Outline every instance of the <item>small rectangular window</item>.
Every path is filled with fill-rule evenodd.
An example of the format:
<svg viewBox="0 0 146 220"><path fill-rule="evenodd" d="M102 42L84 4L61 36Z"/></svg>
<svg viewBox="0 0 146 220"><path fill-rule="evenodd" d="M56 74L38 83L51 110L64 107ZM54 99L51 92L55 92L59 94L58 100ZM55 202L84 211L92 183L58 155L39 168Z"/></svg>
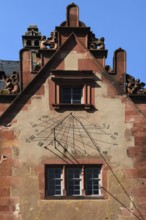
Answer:
<svg viewBox="0 0 146 220"><path fill-rule="evenodd" d="M76 87L72 88L68 87L63 87L61 90L61 101L62 103L71 104L81 104L82 94L82 88L80 87Z"/></svg>
<svg viewBox="0 0 146 220"><path fill-rule="evenodd" d="M79 166L75 165L71 166L67 165L61 166L63 165L57 166L53 166L46 165L46 196L97 196L101 195L100 185L101 179L100 180L101 166L99 165L92 165L94 166L82 165Z"/></svg>

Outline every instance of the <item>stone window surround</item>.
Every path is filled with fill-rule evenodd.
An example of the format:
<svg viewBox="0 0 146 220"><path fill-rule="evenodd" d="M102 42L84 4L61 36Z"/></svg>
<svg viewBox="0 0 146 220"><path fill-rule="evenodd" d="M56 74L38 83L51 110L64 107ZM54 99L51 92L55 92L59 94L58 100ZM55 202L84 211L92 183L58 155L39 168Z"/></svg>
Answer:
<svg viewBox="0 0 146 220"><path fill-rule="evenodd" d="M83 108L86 110L90 110L95 104L95 92L94 85L95 81L94 76L92 71L62 71L56 70L58 71L52 71L53 73L50 80L50 84L51 92L49 96L50 102L54 109L59 109L62 107L76 107ZM78 104L69 104L61 103L61 88L64 87L76 87L74 86L82 87L82 91L83 96L82 99L82 103ZM52 99L52 95L53 93L53 97Z"/></svg>
<svg viewBox="0 0 146 220"><path fill-rule="evenodd" d="M40 199L42 200L46 199L44 200L53 199L51 200L58 199L106 199L108 198L108 194L107 193L103 188L107 189L107 176L108 168L104 161L101 159L94 159L96 158L90 159L77 159L78 163L78 164L75 165L81 165L81 166L85 165L90 166L90 165L95 166L102 166L101 173L101 191L100 195L94 196L64 196L46 196L45 189L46 180L45 179L45 167L48 165L63 165L61 166L70 165L74 165L72 164L67 163L62 159L57 159L49 158L51 159L46 159L42 161L42 164L39 169L39 189Z"/></svg>
<svg viewBox="0 0 146 220"><path fill-rule="evenodd" d="M45 185L46 197L51 196L80 196L102 196L101 193L101 187L100 189L101 181L101 174L102 166L98 164L90 165L81 165L75 164L77 165L46 165L45 168ZM92 178L87 177L87 172L88 174L89 168L91 173L92 170ZM51 187L47 186L51 184L53 188L51 191ZM98 186L96 185L95 187L95 181L97 185L97 181L98 182ZM91 193L89 189L89 188L92 188ZM56 177L56 173L57 171L58 175ZM95 178L95 174L97 175ZM69 186L70 184L70 188L68 188ZM51 175L54 174L53 176ZM56 184L57 181L57 186Z"/></svg>

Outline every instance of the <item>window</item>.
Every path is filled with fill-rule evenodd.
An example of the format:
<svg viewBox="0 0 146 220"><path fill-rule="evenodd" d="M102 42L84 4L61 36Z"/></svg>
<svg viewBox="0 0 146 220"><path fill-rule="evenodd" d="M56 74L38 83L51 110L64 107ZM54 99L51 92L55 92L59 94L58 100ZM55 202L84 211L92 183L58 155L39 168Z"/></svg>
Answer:
<svg viewBox="0 0 146 220"><path fill-rule="evenodd" d="M47 176L46 177L48 181L47 182L47 193L50 195L61 195L63 194L62 189L62 167L49 167L49 169L47 173L46 174Z"/></svg>
<svg viewBox="0 0 146 220"><path fill-rule="evenodd" d="M66 169L66 185L67 195L71 196L75 195L79 196L77 195L81 195L81 170L82 172L81 167L70 167Z"/></svg>
<svg viewBox="0 0 146 220"><path fill-rule="evenodd" d="M99 184L99 174L100 170L99 167L85 167L85 187L86 195L98 195L100 193Z"/></svg>
<svg viewBox="0 0 146 220"><path fill-rule="evenodd" d="M50 107L51 109L55 108L56 110L65 109L74 109L91 110L95 109L95 89L97 78L93 72L92 71L68 70L52 70L51 73L51 77L49 83L49 99Z"/></svg>
<svg viewBox="0 0 146 220"><path fill-rule="evenodd" d="M81 104L82 94L82 88L80 87L73 87L75 88L70 87L66 88L68 87L63 87L61 90L61 101L62 103L77 104Z"/></svg>
<svg viewBox="0 0 146 220"><path fill-rule="evenodd" d="M83 165L79 166L77 165L73 166L63 165L56 166L46 165L45 173L46 179L46 184L45 188L46 196L78 196L97 196L101 195L100 185L101 179L100 181L101 165Z"/></svg>
<svg viewBox="0 0 146 220"><path fill-rule="evenodd" d="M41 66L40 67L40 62L38 56L37 58L37 54L36 51L31 51L31 71L33 72L34 70L34 72L39 70Z"/></svg>

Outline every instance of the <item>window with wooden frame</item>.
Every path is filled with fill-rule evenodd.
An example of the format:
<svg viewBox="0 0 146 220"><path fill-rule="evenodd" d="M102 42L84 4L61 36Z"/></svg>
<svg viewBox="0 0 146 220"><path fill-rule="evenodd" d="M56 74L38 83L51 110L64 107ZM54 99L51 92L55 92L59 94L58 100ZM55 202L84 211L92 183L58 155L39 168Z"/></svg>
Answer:
<svg viewBox="0 0 146 220"><path fill-rule="evenodd" d="M95 165L71 165L73 166L67 165L46 165L45 168L45 196L48 197L78 197L89 197L89 196L93 197L97 196L97 197L101 196L101 165L97 165L93 164Z"/></svg>
<svg viewBox="0 0 146 220"><path fill-rule="evenodd" d="M53 70L52 72L52 76L51 81L52 85L50 87L50 103L55 109L59 109L63 107L78 107L84 109L90 109L95 106L94 105L94 94L95 80L95 76L92 71L69 71Z"/></svg>

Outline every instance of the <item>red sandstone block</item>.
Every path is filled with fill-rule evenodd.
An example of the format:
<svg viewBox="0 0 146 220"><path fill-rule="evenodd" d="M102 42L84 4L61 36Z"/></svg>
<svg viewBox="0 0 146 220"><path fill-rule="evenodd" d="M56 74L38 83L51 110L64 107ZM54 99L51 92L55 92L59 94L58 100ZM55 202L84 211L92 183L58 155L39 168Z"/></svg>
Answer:
<svg viewBox="0 0 146 220"><path fill-rule="evenodd" d="M12 158L8 158L9 162L11 167L19 167L20 165L20 161L18 159Z"/></svg>
<svg viewBox="0 0 146 220"><path fill-rule="evenodd" d="M1 214L0 212L0 220L10 220L10 215L8 214Z"/></svg>
<svg viewBox="0 0 146 220"><path fill-rule="evenodd" d="M81 70L86 70L84 69L88 70L92 70L90 69L97 71L103 71L102 67L103 65L103 60L102 59L98 59L98 63L99 61L101 63L101 67L99 64L97 69L97 65L90 59L85 59L87 60L83 59L79 59L78 62L78 69Z"/></svg>
<svg viewBox="0 0 146 220"><path fill-rule="evenodd" d="M0 206L0 213L8 212L6 213L10 212L8 213L13 213L15 210L15 206L7 205L9 206Z"/></svg>
<svg viewBox="0 0 146 220"><path fill-rule="evenodd" d="M146 113L146 104L139 104L137 105L138 109L139 109L144 112Z"/></svg>
<svg viewBox="0 0 146 220"><path fill-rule="evenodd" d="M129 149L128 147L127 153L129 157L144 156L142 157L146 156L146 148L142 147L130 147Z"/></svg>
<svg viewBox="0 0 146 220"><path fill-rule="evenodd" d="M10 195L10 187L0 187L0 197L9 197Z"/></svg>
<svg viewBox="0 0 146 220"><path fill-rule="evenodd" d="M41 190L39 190L40 199L44 199L45 197L44 189L43 191Z"/></svg>
<svg viewBox="0 0 146 220"><path fill-rule="evenodd" d="M18 217L14 215L10 214L4 214L0 213L0 220L20 220L20 219L19 215Z"/></svg>
<svg viewBox="0 0 146 220"><path fill-rule="evenodd" d="M128 169L125 171L125 175L130 178L146 178L146 169Z"/></svg>
<svg viewBox="0 0 146 220"><path fill-rule="evenodd" d="M5 130L1 131L0 132L0 139L10 140L14 140L15 138L14 132L12 131L7 131L9 130L5 131L7 130L3 131Z"/></svg>
<svg viewBox="0 0 146 220"><path fill-rule="evenodd" d="M2 188L5 187L10 187L10 176L2 176L4 177L0 177L0 185Z"/></svg>
<svg viewBox="0 0 146 220"><path fill-rule="evenodd" d="M0 150L0 154L4 155L9 157L12 156L12 148L10 147L1 147Z"/></svg>
<svg viewBox="0 0 146 220"><path fill-rule="evenodd" d="M0 176L11 176L12 174L12 168L15 167L19 167L19 161L17 159L9 158L9 156L6 160L2 161L2 163L0 165Z"/></svg>
<svg viewBox="0 0 146 220"><path fill-rule="evenodd" d="M42 166L32 166L31 168L33 172L38 174L39 173L44 172L44 166L40 165Z"/></svg>
<svg viewBox="0 0 146 220"><path fill-rule="evenodd" d="M143 130L135 129L136 130L132 129L131 131L133 136L138 137L145 137L146 136L146 132L143 128Z"/></svg>
<svg viewBox="0 0 146 220"><path fill-rule="evenodd" d="M145 121L145 117L141 114L139 113L135 118L135 123L143 124Z"/></svg>
<svg viewBox="0 0 146 220"><path fill-rule="evenodd" d="M10 198L6 197L0 197L0 206L6 206L10 205Z"/></svg>
<svg viewBox="0 0 146 220"><path fill-rule="evenodd" d="M127 117L128 115L132 117L137 117L137 112L136 112L131 109L130 110L126 110L126 113L125 113Z"/></svg>
<svg viewBox="0 0 146 220"><path fill-rule="evenodd" d="M133 196L140 197L146 197L146 187L142 187L144 188L140 188L132 189L133 193Z"/></svg>
<svg viewBox="0 0 146 220"><path fill-rule="evenodd" d="M16 186L14 187L19 186L19 177L13 176L3 176L1 177L0 178L0 184L3 189L3 187L7 187L7 188L11 186Z"/></svg>
<svg viewBox="0 0 146 220"><path fill-rule="evenodd" d="M0 176L11 176L12 174L12 167L10 167L8 163L6 162L8 161L3 161L0 165Z"/></svg>
<svg viewBox="0 0 146 220"><path fill-rule="evenodd" d="M39 176L39 188L42 192L44 190L45 186L45 178L44 180L43 176L41 180L41 176Z"/></svg>
<svg viewBox="0 0 146 220"><path fill-rule="evenodd" d="M136 126L134 125L132 129L132 132L135 136L142 137L146 136L146 128L144 124L143 124Z"/></svg>
<svg viewBox="0 0 146 220"><path fill-rule="evenodd" d="M136 167L138 169L146 169L146 158L142 156L138 156L134 158L134 167Z"/></svg>
<svg viewBox="0 0 146 220"><path fill-rule="evenodd" d="M17 197L12 198L6 197L0 197L0 206L10 206L10 205L14 206L19 202L19 198Z"/></svg>
<svg viewBox="0 0 146 220"><path fill-rule="evenodd" d="M146 129L142 130L144 131L137 131L136 136L141 137L145 137L146 135Z"/></svg>
<svg viewBox="0 0 146 220"><path fill-rule="evenodd" d="M142 203L138 203L138 207L141 209L145 209L146 205L146 197L142 197L143 201ZM139 196L139 198L140 198L140 197Z"/></svg>
<svg viewBox="0 0 146 220"><path fill-rule="evenodd" d="M144 146L145 145L146 147L146 136L144 137L135 137L135 145L142 146Z"/></svg>
<svg viewBox="0 0 146 220"><path fill-rule="evenodd" d="M7 107L8 109L9 104L3 104L5 103L1 104L0 105L0 111L2 111L3 112Z"/></svg>

